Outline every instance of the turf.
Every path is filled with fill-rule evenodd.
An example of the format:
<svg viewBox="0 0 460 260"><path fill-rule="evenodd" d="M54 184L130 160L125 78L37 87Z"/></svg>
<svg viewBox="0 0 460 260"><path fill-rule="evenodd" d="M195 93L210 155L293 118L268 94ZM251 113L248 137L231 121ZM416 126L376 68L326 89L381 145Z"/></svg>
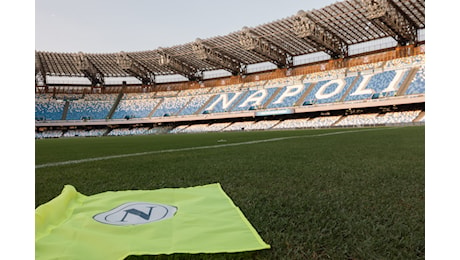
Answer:
<svg viewBox="0 0 460 260"><path fill-rule="evenodd" d="M267 250L234 254L198 255L177 254L168 256L160 256L160 259L375 259L425 259L424 226L425 130L424 126L393 128L373 128L219 133L59 139L39 140L35 141L36 165L80 159L147 152L142 155L57 166L37 168L35 175L35 206L45 203L58 195L65 184L73 184L81 194L91 195L109 190L144 189L155 189L167 187L187 187L218 182L241 210L263 238L272 248ZM203 146L208 148L184 151L179 149ZM128 259L144 259L150 256L133 256ZM168 149L169 152L148 153ZM267 142L251 142L256 140L271 140ZM296 138L273 140L291 136Z"/></svg>

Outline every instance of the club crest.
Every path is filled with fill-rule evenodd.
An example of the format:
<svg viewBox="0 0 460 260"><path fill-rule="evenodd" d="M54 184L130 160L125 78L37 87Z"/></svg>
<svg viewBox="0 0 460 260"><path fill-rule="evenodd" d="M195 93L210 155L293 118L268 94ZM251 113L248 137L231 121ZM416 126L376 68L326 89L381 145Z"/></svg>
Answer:
<svg viewBox="0 0 460 260"><path fill-rule="evenodd" d="M106 224L122 226L131 225L147 224L148 223L164 220L173 217L177 211L177 207L172 206L168 205L151 203L145 202L129 202L121 205L109 211L103 212L98 214L93 217L93 219L99 222Z"/></svg>

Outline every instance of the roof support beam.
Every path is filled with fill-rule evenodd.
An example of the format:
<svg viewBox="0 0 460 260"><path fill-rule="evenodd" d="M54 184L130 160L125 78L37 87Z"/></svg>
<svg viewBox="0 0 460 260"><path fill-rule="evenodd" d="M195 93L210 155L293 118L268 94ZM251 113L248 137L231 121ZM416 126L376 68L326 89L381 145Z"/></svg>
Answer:
<svg viewBox="0 0 460 260"><path fill-rule="evenodd" d="M417 28L413 23L401 10L393 1L389 0L362 0L364 6L366 10L366 18L370 20L374 25L380 28L385 31L390 32L395 40L402 46L408 44L412 44L416 42L417 38Z"/></svg>
<svg viewBox="0 0 460 260"><path fill-rule="evenodd" d="M238 61L234 58L232 58L228 55L221 52L218 52L214 50L200 39L198 39L193 43L192 48L196 57L201 60L204 60L216 66L219 66L232 73L234 76L242 73L242 68L241 63L243 62Z"/></svg>
<svg viewBox="0 0 460 260"><path fill-rule="evenodd" d="M190 80L194 81L192 80L198 81L203 79L203 73L199 71L195 68L178 59L174 57L170 54L164 49L159 47L158 51L160 55L159 63L160 65L165 66L177 73L184 76Z"/></svg>
<svg viewBox="0 0 460 260"><path fill-rule="evenodd" d="M301 38L310 42L314 42L318 47L320 49L331 56L333 58L343 58L348 56L348 46L345 42L330 31L314 21L306 12L301 10L294 18L293 29L297 37Z"/></svg>
<svg viewBox="0 0 460 260"><path fill-rule="evenodd" d="M246 50L254 52L268 59L280 68L286 68L292 66L292 58L287 52L283 50L279 47L260 36L255 33L247 27L244 27L242 31L240 31L239 38L240 43Z"/></svg>
<svg viewBox="0 0 460 260"><path fill-rule="evenodd" d="M155 85L155 73L148 69L139 62L130 57L128 54L122 51L122 52L118 53L117 56L117 64L125 71L131 74L137 78L141 81L143 85Z"/></svg>
<svg viewBox="0 0 460 260"><path fill-rule="evenodd" d="M92 63L88 56L81 52L78 52L80 53L74 55L74 56L78 70L79 70L84 73L85 76L90 80L93 87L98 86L103 86L104 84L104 76L102 72Z"/></svg>

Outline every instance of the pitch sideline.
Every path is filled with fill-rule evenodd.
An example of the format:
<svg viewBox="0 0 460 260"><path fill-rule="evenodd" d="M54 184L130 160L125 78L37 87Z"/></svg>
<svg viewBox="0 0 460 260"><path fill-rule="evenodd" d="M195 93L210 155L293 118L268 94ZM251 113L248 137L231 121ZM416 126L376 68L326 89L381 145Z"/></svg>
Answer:
<svg viewBox="0 0 460 260"><path fill-rule="evenodd" d="M235 143L214 145L203 146L183 148L161 150L137 153L124 154L108 156L66 161L50 163L40 164L35 166L35 169L50 167L83 163L105 160L122 158L155 154L167 153L188 151L219 148L236 146L247 145L269 142L280 141L292 139L303 138L318 137L351 133L371 131L393 129L395 129L395 127L391 128L371 128L355 130L347 131L340 131L336 132L326 133L311 135L291 136L287 137L282 137L259 140Z"/></svg>

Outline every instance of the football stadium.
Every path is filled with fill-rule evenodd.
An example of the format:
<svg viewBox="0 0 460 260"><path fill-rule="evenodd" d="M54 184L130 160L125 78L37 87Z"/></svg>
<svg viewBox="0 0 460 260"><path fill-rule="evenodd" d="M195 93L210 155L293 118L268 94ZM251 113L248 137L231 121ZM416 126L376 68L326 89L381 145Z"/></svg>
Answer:
<svg viewBox="0 0 460 260"><path fill-rule="evenodd" d="M104 53L35 51L35 155L36 259L425 259L425 0L342 0L318 9L301 10L287 17L222 35L158 49ZM121 224L109 230L104 223L117 216ZM127 219L144 222L127 224ZM136 202L143 208L133 208Z"/></svg>

